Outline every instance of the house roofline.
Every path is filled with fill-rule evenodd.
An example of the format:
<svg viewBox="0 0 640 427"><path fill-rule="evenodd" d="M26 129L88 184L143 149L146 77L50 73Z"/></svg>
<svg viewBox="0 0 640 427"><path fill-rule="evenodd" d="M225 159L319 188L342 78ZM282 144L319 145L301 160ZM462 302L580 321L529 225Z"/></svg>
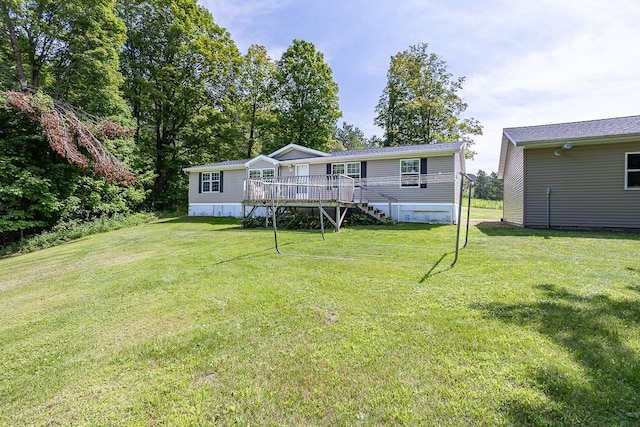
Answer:
<svg viewBox="0 0 640 427"><path fill-rule="evenodd" d="M181 169L186 173L195 172L221 171L232 170L242 170L246 169L245 163L238 163L240 164L224 165L220 165L216 166L216 164L195 166Z"/></svg>
<svg viewBox="0 0 640 427"><path fill-rule="evenodd" d="M259 161L265 161L270 163L274 165L275 166L279 165L281 162L276 159L270 157L265 155L259 155L251 159L242 165L248 167L258 162Z"/></svg>
<svg viewBox="0 0 640 427"><path fill-rule="evenodd" d="M322 151L317 150L291 143L269 154L268 157L274 157L280 154L295 150L301 151L312 155L324 157L331 156L330 154Z"/></svg>
<svg viewBox="0 0 640 427"><path fill-rule="evenodd" d="M450 146L445 149L440 149L433 144L426 149L411 151L395 151L380 153L356 153L344 155L340 155L340 152L324 153L303 147L304 151L308 153L313 152L322 153L322 157L309 157L287 160L277 160L270 157L275 152L270 155L260 155L247 161L224 165L218 165L214 164L189 167L182 170L187 173L194 172L225 170L240 170L245 169L260 160L265 160L277 166L285 166L299 164L335 163L343 161L360 161L394 159L404 159L418 157L438 157L449 156L458 154L464 158L464 144L460 144L452 148ZM295 144L288 144L289 150L300 147Z"/></svg>
<svg viewBox="0 0 640 427"><path fill-rule="evenodd" d="M545 148L561 146L568 142L579 145L606 144L624 143L625 142L637 141L640 137L640 133L633 134L609 135L603 136L564 138L559 138L544 140L520 141L514 143L517 147L534 148ZM514 141L510 138L509 138L512 142Z"/></svg>
<svg viewBox="0 0 640 427"><path fill-rule="evenodd" d="M516 141L510 136L507 128L503 130L503 135L501 147L498 171L497 175L498 179L504 179L504 171L506 164L507 151L509 142L516 147L521 147L525 149L559 148L568 143L572 143L575 147L602 144L613 144L637 141L640 139L640 133L613 135L582 137L557 138L545 140Z"/></svg>

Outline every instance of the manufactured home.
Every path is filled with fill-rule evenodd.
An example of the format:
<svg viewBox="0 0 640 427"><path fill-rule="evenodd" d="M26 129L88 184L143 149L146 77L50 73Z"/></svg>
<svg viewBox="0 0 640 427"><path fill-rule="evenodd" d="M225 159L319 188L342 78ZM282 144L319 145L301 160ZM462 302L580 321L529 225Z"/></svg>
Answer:
<svg viewBox="0 0 640 427"><path fill-rule="evenodd" d="M464 143L442 143L436 144L376 148L344 151L324 152L293 144L288 145L270 154L242 160L234 160L185 168L185 172L189 174L189 216L224 216L245 217L255 215L266 215L269 208L306 207L335 210L334 220L339 224L348 208L359 209L381 220L446 224L457 222L457 207L461 175L465 170Z"/></svg>
<svg viewBox="0 0 640 427"><path fill-rule="evenodd" d="M504 180L504 206L503 219L514 224L535 228L632 229L640 228L640 116L536 126L505 128L503 132L498 177Z"/></svg>

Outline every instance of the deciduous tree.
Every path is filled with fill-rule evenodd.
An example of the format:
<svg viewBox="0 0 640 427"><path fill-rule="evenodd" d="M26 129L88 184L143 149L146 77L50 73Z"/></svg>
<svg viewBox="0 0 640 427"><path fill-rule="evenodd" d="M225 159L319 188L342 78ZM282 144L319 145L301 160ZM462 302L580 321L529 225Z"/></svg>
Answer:
<svg viewBox="0 0 640 427"><path fill-rule="evenodd" d="M121 0L119 11L127 29L127 39L121 61L125 79L124 92L131 105L138 129L136 140L141 160L141 166L154 172L151 204L158 209L171 208L186 197L185 177L181 170L195 153L204 147L213 148L219 138L237 137L232 127L225 125L236 111L228 96L233 93L240 55L228 33L214 22L210 13L193 0Z"/></svg>
<svg viewBox="0 0 640 427"><path fill-rule="evenodd" d="M468 157L474 156L471 149L473 142L471 135L482 135L482 127L476 119L463 117L467 105L459 95L465 77L454 78L447 70L447 63L434 53L428 51L428 44L422 43L397 54L391 58L387 84L379 100L376 110L377 116L374 122L385 130L385 145L429 144L443 142L461 141L465 143Z"/></svg>
<svg viewBox="0 0 640 427"><path fill-rule="evenodd" d="M129 211L135 208L144 195L139 188L117 185L109 182L135 182L136 178L115 156L130 161L131 140L123 136L125 129L114 122L126 124L128 109L119 91L122 78L119 69L118 53L125 37L125 25L114 15L115 0L3 0L0 5L0 90L5 93L0 98L0 232L4 240L50 227L59 222L80 220ZM112 120L101 120L96 116L109 116ZM80 107L74 110L70 105Z"/></svg>
<svg viewBox="0 0 640 427"><path fill-rule="evenodd" d="M331 138L337 120L341 115L338 103L338 87L333 78L331 69L325 61L322 53L318 51L312 43L295 39L292 44L283 54L277 65L277 89L276 94L278 125L274 144L263 151L271 152L287 144L293 143L319 150L327 149L331 144Z"/></svg>
<svg viewBox="0 0 640 427"><path fill-rule="evenodd" d="M275 63L269 56L265 47L258 45L253 45L249 47L247 54L243 58L240 72L239 87L240 102L242 111L241 126L243 130L243 137L246 141L246 157L251 158L260 151L263 145L268 145L272 142L275 120L274 107L274 97L276 72Z"/></svg>

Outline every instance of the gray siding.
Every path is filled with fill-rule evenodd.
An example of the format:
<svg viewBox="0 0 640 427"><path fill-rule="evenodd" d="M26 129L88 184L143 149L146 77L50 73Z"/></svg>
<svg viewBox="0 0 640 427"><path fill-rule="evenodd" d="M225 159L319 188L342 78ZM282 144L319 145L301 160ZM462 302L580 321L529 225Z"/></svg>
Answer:
<svg viewBox="0 0 640 427"><path fill-rule="evenodd" d="M272 168L277 169L277 167L272 163L265 160L261 160L257 162L251 165L250 165L248 169L263 169Z"/></svg>
<svg viewBox="0 0 640 427"><path fill-rule="evenodd" d="M401 187L398 183L388 186L371 186L372 189L397 199L399 203L455 203L455 182L443 182L441 183L429 183L427 188L405 187ZM383 160L373 160L367 161L367 178L386 177L391 177L397 180L400 175L400 159L385 159ZM433 157L429 157L427 163L428 174L440 172L447 173L454 173L455 169L454 154L449 156ZM386 199L366 191L363 191L363 198L373 203L380 202L386 202Z"/></svg>
<svg viewBox="0 0 640 427"><path fill-rule="evenodd" d="M273 158L275 158L280 161L290 160L294 160L307 158L314 157L314 156L304 152L294 149L288 152Z"/></svg>
<svg viewBox="0 0 640 427"><path fill-rule="evenodd" d="M524 225L524 149L521 147L517 147L509 141L507 143L507 157L505 167L503 181L504 187L503 220L520 225Z"/></svg>
<svg viewBox="0 0 640 427"><path fill-rule="evenodd" d="M633 143L581 146L577 145L560 156L554 156L554 148L526 149L525 154L526 167L525 172L525 226L534 227L546 227L546 189L551 188L550 205L550 227L595 227L640 228L640 190L624 190L625 166L625 152L640 151L640 141Z"/></svg>
<svg viewBox="0 0 640 427"><path fill-rule="evenodd" d="M228 170L224 171L223 186L223 193L199 193L199 173L193 172L189 174L189 203L240 203L243 201L244 189L244 181L247 171L244 168L240 170Z"/></svg>

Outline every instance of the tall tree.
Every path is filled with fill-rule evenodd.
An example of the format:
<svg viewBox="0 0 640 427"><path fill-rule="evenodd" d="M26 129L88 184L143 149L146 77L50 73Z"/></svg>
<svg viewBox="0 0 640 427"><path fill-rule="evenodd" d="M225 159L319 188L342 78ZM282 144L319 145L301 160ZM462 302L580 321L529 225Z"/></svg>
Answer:
<svg viewBox="0 0 640 427"><path fill-rule="evenodd" d="M242 113L242 126L245 131L243 136L246 140L246 157L251 159L264 144L268 145L272 140L272 132L275 120L274 110L275 63L269 56L265 47L258 45L251 45L243 59L239 78Z"/></svg>
<svg viewBox="0 0 640 427"><path fill-rule="evenodd" d="M273 151L289 143L293 143L312 148L322 150L330 146L332 134L337 120L341 115L338 102L338 87L333 78L331 68L325 63L323 54L317 50L312 43L295 39L292 44L283 54L277 65L277 90L276 95L278 122L277 132L274 143L263 151Z"/></svg>
<svg viewBox="0 0 640 427"><path fill-rule="evenodd" d="M462 118L467 106L458 93L462 88L464 77L454 78L447 70L447 63L434 53L429 52L427 42L414 46L392 57L387 76L388 80L377 106L375 123L385 129L385 144L390 146L397 145L426 144L444 142L461 141L465 143L468 156L474 157L471 148L474 143L471 135L482 135L482 127L478 121L472 118Z"/></svg>
<svg viewBox="0 0 640 427"><path fill-rule="evenodd" d="M122 79L119 69L118 53L125 38L125 27L114 14L115 0L70 0L66 1L46 0L7 0L0 4L0 21L7 44L3 43L4 68L13 70L9 79L5 79L5 89L41 90L57 99L82 107L84 111L103 116L122 115L127 109L118 89Z"/></svg>
<svg viewBox="0 0 640 427"><path fill-rule="evenodd" d="M28 233L52 226L57 222L91 218L130 210L139 203L143 194L139 189L111 184L93 174L100 175L114 181L132 181L136 179L112 155L125 159L130 152L132 142L124 138L109 141L95 137L107 128L98 129L103 124L112 122L96 121L95 115L108 116L123 123L127 121L127 107L118 89L122 80L119 70L118 52L125 37L125 25L114 15L115 0L3 0L0 5L0 84L5 93L0 96L0 215L0 233ZM74 112L68 104L82 107ZM24 92L9 92L18 89Z"/></svg>
<svg viewBox="0 0 640 427"><path fill-rule="evenodd" d="M126 24L128 37L121 62L125 79L124 92L131 105L139 129L136 140L143 162L141 166L153 171L151 202L158 209L170 208L186 196L184 175L181 171L193 150L203 146L205 134L213 140L236 135L223 123L229 119L226 110L234 106L228 102L229 94L234 92L239 54L228 33L214 22L210 13L193 0L121 0L120 15ZM196 135L194 139L184 138L186 134Z"/></svg>
<svg viewBox="0 0 640 427"><path fill-rule="evenodd" d="M334 134L334 138L347 150L360 149L368 147L368 141L365 136L363 131L357 127L344 121L343 122L341 127L335 127Z"/></svg>

